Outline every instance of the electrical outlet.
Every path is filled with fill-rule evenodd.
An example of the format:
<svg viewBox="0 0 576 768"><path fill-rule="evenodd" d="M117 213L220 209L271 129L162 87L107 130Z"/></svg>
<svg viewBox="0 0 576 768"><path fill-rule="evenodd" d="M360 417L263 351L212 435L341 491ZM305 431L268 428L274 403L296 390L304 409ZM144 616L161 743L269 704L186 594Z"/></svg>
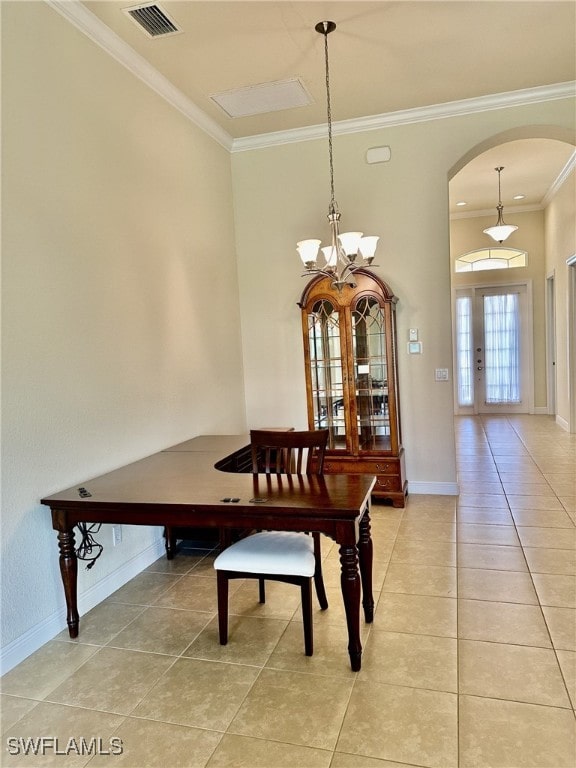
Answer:
<svg viewBox="0 0 576 768"><path fill-rule="evenodd" d="M119 523L112 526L112 536L113 546L116 546L122 542L122 527Z"/></svg>

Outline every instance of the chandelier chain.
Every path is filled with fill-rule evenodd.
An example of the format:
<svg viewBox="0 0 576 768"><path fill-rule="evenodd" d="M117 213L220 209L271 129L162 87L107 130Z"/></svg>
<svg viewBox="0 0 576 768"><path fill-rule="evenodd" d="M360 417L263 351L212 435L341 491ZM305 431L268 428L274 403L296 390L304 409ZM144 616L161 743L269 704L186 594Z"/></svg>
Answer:
<svg viewBox="0 0 576 768"><path fill-rule="evenodd" d="M330 211L333 213L336 209L334 179L333 153L332 134L332 118L331 107L330 86L329 67L328 44L328 31L324 31L325 60L325 75L327 102L328 143L329 155L330 178L331 194Z"/></svg>

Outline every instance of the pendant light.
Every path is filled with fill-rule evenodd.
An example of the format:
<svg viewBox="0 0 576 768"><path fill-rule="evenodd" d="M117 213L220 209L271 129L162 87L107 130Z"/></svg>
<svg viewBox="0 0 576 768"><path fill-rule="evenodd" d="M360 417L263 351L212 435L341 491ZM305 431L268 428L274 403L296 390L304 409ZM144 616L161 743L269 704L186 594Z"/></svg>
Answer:
<svg viewBox="0 0 576 768"><path fill-rule="evenodd" d="M519 228L514 225L506 225L503 219L503 206L501 200L500 174L504 167L496 167L495 169L498 174L498 189L499 201L497 206L498 218L496 224L493 226L483 230L484 233L488 235L501 244L505 240L515 231Z"/></svg>
<svg viewBox="0 0 576 768"><path fill-rule="evenodd" d="M305 276L312 274L322 274L332 278L332 284L340 291L344 285L356 285L352 275L357 270L371 265L373 260L379 236L363 236L363 232L352 232L340 233L339 229L340 213L335 199L332 136L332 123L330 89L328 47L328 35L336 29L336 24L332 21L322 21L315 25L315 30L324 36L328 139L331 196L328 213L331 235L330 244L321 248L325 263L320 267L317 262L321 244L320 239L306 239L297 243L297 249L306 270Z"/></svg>

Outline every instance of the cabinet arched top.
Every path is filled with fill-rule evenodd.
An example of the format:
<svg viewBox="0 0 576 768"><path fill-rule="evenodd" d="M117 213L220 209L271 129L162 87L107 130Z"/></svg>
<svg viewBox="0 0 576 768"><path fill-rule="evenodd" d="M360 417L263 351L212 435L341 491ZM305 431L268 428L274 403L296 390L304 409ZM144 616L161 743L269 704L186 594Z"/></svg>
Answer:
<svg viewBox="0 0 576 768"><path fill-rule="evenodd" d="M311 300L325 299L340 307L349 306L357 301L360 296L371 295L381 301L389 302L394 306L398 300L390 288L382 279L372 272L366 269L360 269L354 273L355 287L346 285L339 291L332 283L332 278L321 274L309 281L304 290L298 304L303 310Z"/></svg>

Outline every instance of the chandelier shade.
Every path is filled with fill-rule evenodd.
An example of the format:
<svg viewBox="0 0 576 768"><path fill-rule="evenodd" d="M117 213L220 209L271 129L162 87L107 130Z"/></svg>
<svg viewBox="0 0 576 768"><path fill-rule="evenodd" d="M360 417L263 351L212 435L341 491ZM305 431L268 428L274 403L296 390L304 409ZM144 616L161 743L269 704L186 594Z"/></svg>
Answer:
<svg viewBox="0 0 576 768"><path fill-rule="evenodd" d="M483 232L491 237L497 242L501 243L505 241L518 227L514 225L509 225L504 222L503 217L503 206L501 200L500 174L504 167L498 167L494 169L498 172L498 191L499 201L497 207L498 218L496 224L493 226L483 230Z"/></svg>
<svg viewBox="0 0 576 768"><path fill-rule="evenodd" d="M324 36L326 98L330 179L331 197L327 216L330 227L330 244L323 247L320 239L308 239L297 242L297 250L306 270L305 276L312 274L322 274L330 277L334 286L341 290L344 285L355 285L353 273L372 264L379 236L364 236L362 232L339 232L340 215L334 194L334 170L332 136L332 122L328 46L328 35L336 29L336 24L331 21L322 21L315 25L315 30ZM323 265L317 263L320 250L324 261Z"/></svg>
<svg viewBox="0 0 576 768"><path fill-rule="evenodd" d="M321 241L317 239L307 239L297 243L297 250L304 265L307 269L311 269L316 263L318 253L321 243Z"/></svg>

